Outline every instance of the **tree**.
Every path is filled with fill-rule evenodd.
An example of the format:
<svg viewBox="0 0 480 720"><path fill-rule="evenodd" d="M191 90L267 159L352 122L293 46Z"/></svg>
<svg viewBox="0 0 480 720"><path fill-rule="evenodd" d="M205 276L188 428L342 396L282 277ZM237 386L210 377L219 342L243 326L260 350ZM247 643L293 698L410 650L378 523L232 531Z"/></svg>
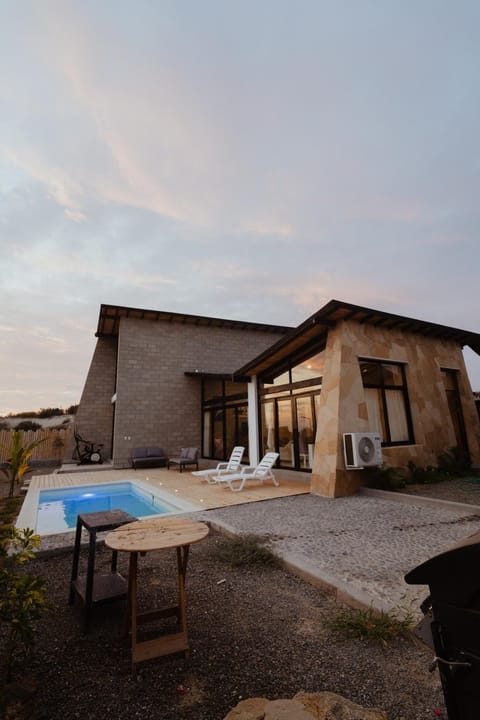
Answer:
<svg viewBox="0 0 480 720"><path fill-rule="evenodd" d="M15 426L15 430L32 431L36 432L36 431L42 428L42 425L34 421L28 420L23 420Z"/></svg>
<svg viewBox="0 0 480 720"><path fill-rule="evenodd" d="M41 408L35 415L39 418L49 418L64 415L64 410L61 408Z"/></svg>
<svg viewBox="0 0 480 720"><path fill-rule="evenodd" d="M13 497L14 493L15 484L20 482L25 474L30 468L29 461L36 447L46 440L45 439L37 440L30 443L24 447L22 443L22 432L16 429L12 434L11 448L3 447L2 449L8 454L7 467L1 470L6 475L10 482L9 493L8 497Z"/></svg>

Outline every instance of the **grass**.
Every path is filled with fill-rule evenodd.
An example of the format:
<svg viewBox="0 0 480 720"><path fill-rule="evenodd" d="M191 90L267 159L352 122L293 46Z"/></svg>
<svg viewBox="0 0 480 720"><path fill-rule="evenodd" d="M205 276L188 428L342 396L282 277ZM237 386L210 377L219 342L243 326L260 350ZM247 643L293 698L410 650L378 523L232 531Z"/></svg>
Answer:
<svg viewBox="0 0 480 720"><path fill-rule="evenodd" d="M399 617L392 613L384 612L378 613L371 608L367 610L361 610L349 608L345 608L329 623L329 627L347 637L385 643L399 636L409 637L412 624L412 618L409 614Z"/></svg>
<svg viewBox="0 0 480 720"><path fill-rule="evenodd" d="M278 563L277 559L271 550L267 547L265 547L266 539L254 534L247 534L236 537L230 538L224 538L216 548L215 556L219 560L233 567L249 566L247 567L257 566L264 567L268 566L273 567Z"/></svg>

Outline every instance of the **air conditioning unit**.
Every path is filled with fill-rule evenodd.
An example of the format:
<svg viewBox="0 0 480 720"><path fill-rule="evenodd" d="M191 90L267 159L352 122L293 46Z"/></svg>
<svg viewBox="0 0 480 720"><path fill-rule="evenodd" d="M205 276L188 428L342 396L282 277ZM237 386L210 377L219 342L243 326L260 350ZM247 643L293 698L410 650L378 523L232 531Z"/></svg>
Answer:
<svg viewBox="0 0 480 720"><path fill-rule="evenodd" d="M377 433L344 433L343 437L344 443L344 453L346 469L362 469L366 467L382 465L382 457L381 436Z"/></svg>

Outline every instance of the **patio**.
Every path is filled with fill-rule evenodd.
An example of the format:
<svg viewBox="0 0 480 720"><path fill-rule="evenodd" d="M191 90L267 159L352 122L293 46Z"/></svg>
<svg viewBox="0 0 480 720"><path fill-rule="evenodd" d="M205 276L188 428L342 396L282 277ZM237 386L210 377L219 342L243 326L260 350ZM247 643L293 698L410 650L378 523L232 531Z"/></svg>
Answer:
<svg viewBox="0 0 480 720"><path fill-rule="evenodd" d="M200 510L188 514L209 523L212 527L229 534L252 533L264 537L289 569L315 585L331 592L338 600L362 607L374 606L377 610L408 612L420 618L419 605L427 593L427 587L405 585L404 575L414 567L461 539L478 531L480 526L480 506L364 489L355 496L333 500L310 494L308 484L289 479L280 471L275 472L281 483L277 488L270 483L246 486L242 492L235 493L222 486L211 485L188 473L158 468L139 471L127 470L95 470L67 472L32 477L31 489L39 489L137 479L193 504ZM73 532L43 537L42 551L73 547ZM28 508L28 494L24 505Z"/></svg>
<svg viewBox="0 0 480 720"><path fill-rule="evenodd" d="M140 480L172 495L177 496L197 506L200 511L295 495L309 493L309 476L305 476L305 482L289 479L284 471L275 470L275 473L281 484L277 487L267 480L264 484L250 483L239 493L230 491L230 489L203 481L186 471L182 472L164 468L151 468L139 470L123 469L97 468L80 471L76 466L72 466L72 471L63 471L45 475L32 476L29 489L47 489L132 480Z"/></svg>

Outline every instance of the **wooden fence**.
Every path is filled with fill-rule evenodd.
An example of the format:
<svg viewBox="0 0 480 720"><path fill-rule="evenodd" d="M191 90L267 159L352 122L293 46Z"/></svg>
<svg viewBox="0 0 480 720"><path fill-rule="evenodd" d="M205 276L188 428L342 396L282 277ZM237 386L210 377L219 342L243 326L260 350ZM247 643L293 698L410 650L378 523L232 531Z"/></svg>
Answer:
<svg viewBox="0 0 480 720"><path fill-rule="evenodd" d="M31 457L31 461L39 461L44 462L51 461L57 463L61 462L64 456L66 448L70 445L72 437L72 427L64 429L55 429L45 428L34 431L22 431L22 443L24 446L30 443L38 440L42 440L41 444L36 447ZM9 449L11 446L13 430L0 430L0 463L6 461L9 455Z"/></svg>

